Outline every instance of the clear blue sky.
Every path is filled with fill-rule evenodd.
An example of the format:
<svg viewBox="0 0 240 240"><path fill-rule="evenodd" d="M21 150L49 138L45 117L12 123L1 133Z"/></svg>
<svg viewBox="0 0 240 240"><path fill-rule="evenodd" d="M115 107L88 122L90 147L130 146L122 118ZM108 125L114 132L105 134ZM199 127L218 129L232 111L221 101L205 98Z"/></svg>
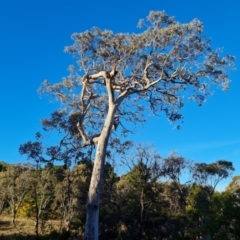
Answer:
<svg viewBox="0 0 240 240"><path fill-rule="evenodd" d="M27 157L18 155L19 145L29 140L33 140L35 132L40 130L40 119L47 116L56 108L57 104L50 104L47 98L40 99L36 91L45 78L55 83L68 74L67 69L68 65L75 63L76 59L63 52L64 45L72 45L71 34L89 29L94 26L104 29L110 29L116 32L132 32L137 31L136 26L139 19L147 16L150 10L165 10L167 14L174 16L179 22L188 22L194 18L200 19L204 24L205 34L212 39L213 47L223 47L224 52L237 57L236 65L238 69L238 60L240 56L240 16L239 12L240 4L239 0L203 0L199 1L185 0L162 1L158 0L139 1L133 0L112 1L100 0L89 1L71 0L0 0L0 121L0 160L13 163L25 161ZM182 111L186 117L180 131L174 130L172 125L168 123L164 115L160 118L151 118L144 128L138 127L136 135L131 138L144 142L153 142L161 155L166 157L173 149L186 158L204 162L210 162L220 159L232 160L236 169L234 175L240 175L240 89L240 71L230 72L231 83L229 93L224 93L219 89L206 103L202 108L193 103L187 104Z"/></svg>

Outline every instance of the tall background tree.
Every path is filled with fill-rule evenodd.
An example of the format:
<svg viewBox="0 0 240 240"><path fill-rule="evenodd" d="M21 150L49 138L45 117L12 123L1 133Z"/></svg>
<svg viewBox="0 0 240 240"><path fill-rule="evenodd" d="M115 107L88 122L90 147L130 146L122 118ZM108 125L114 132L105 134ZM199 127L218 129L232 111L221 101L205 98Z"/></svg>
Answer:
<svg viewBox="0 0 240 240"><path fill-rule="evenodd" d="M43 119L42 124L45 130L57 130L63 135L59 145L46 149L46 153L52 161L61 159L67 162L71 159L78 159L85 154L95 154L94 163L88 197L85 239L98 239L98 227L99 205L102 178L109 141L115 143L116 136L110 133L120 127L122 136L126 136L129 131L124 124L144 122L147 109L156 114L165 113L168 119L172 122L183 119L179 111L184 106L184 97L194 100L201 106L207 97L212 93L210 86L221 86L224 91L228 90L229 79L226 71L234 65L234 57L227 55L222 57L219 50L212 50L210 40L206 38L203 32L203 24L197 19L183 25L163 12L150 12L147 21L140 20L138 26L143 30L139 33L113 33L112 31L95 28L81 33L76 33L72 35L74 42L72 46L66 47L65 51L77 57L78 68L69 66L70 75L59 83L51 85L46 79L39 90L40 93L48 93L62 103L61 109L56 110L49 119ZM45 160L41 143L38 139L36 142L29 142L21 146L20 152L41 160ZM93 149L94 144L97 148Z"/></svg>

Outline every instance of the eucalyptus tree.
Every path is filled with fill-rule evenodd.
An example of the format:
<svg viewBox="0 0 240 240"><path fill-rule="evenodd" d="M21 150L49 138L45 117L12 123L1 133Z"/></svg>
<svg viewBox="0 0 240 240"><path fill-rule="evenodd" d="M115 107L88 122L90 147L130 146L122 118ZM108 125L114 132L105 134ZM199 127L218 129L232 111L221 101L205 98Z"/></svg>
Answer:
<svg viewBox="0 0 240 240"><path fill-rule="evenodd" d="M166 214L163 213L165 208L168 204L163 194L164 190L164 186L158 182L164 176L163 171L163 160L150 144L145 146L138 145L133 156L125 160L125 164L129 166L130 170L126 175L122 175L116 186L117 195L119 199L116 204L120 211L120 215L119 220L120 224L119 233L125 239L152 239L155 237L160 239L160 235L159 225L166 223Z"/></svg>
<svg viewBox="0 0 240 240"><path fill-rule="evenodd" d="M180 212L185 213L187 191L191 180L189 179L183 183L181 183L181 175L182 177L185 173L189 173L185 175L190 175L192 168L193 162L184 158L180 156L175 152L172 152L168 158L164 159L163 172L164 176L171 181L166 185L166 192L168 196L169 194L169 199L171 199L171 209L177 211L175 212Z"/></svg>
<svg viewBox="0 0 240 240"><path fill-rule="evenodd" d="M9 165L6 170L1 177L1 183L2 187L1 188L2 194L5 198L5 199L9 206L11 214L11 224L15 225L16 223L16 219L17 213L19 210L26 196L30 189L30 180L29 182L30 169L27 169L27 167L23 165Z"/></svg>
<svg viewBox="0 0 240 240"><path fill-rule="evenodd" d="M232 180L227 187L227 191L228 190L233 193L237 193L238 191L240 194L240 175L236 176L235 175L232 179Z"/></svg>
<svg viewBox="0 0 240 240"><path fill-rule="evenodd" d="M7 169L8 165L6 163L2 162L0 162L0 215L1 215L5 208L7 204L8 192L6 190L7 182L5 177L6 175L5 176L5 171L7 171Z"/></svg>
<svg viewBox="0 0 240 240"><path fill-rule="evenodd" d="M62 107L52 114L51 119L42 119L44 129L56 129L65 134L59 145L48 150L52 161L56 158L68 159L68 152L75 158L77 156L76 152L84 152L82 148L90 148L96 144L94 164L88 197L85 239L98 239L98 223L100 192L104 165L107 153L107 147L111 141L115 142L116 136L111 133L120 126L124 137L129 131L124 124L131 122L135 124L140 122L144 122L147 109L158 115L163 111L170 121L182 120L182 116L179 111L184 106L184 95L202 105L206 97L212 94L211 86L221 86L224 91L228 90L229 78L226 71L234 65L234 57L229 55L221 56L220 50L212 50L210 40L206 38L203 32L203 25L199 20L195 19L183 25L163 12L150 12L146 20L140 20L138 26L140 30L136 33L115 33L109 30L101 30L95 27L88 31L72 34L73 45L65 48L65 52L72 54L77 60L78 67L69 66L70 74L60 82L52 85L46 79L38 91L42 93L49 93L62 103ZM22 147L22 152L37 157L36 151L40 152L41 146L30 142ZM60 148L65 149L60 157ZM35 151L31 151L32 146Z"/></svg>
<svg viewBox="0 0 240 240"><path fill-rule="evenodd" d="M29 192L29 196L31 200L33 206L31 214L32 213L33 214L35 223L35 231L36 239L40 239L39 238L40 233L44 233L46 225L46 221L48 220L50 213L50 209L51 203L53 200L55 188L54 183L54 177L51 173L49 169L35 169L35 170L31 172L30 176L28 177L30 182L31 182L31 189Z"/></svg>
<svg viewBox="0 0 240 240"><path fill-rule="evenodd" d="M196 182L200 184L200 185L207 186L212 189L212 194L220 181L229 177L233 172L235 170L233 166L232 162L224 160L219 160L217 161L209 164L203 163L196 163L194 169L193 174L193 178Z"/></svg>

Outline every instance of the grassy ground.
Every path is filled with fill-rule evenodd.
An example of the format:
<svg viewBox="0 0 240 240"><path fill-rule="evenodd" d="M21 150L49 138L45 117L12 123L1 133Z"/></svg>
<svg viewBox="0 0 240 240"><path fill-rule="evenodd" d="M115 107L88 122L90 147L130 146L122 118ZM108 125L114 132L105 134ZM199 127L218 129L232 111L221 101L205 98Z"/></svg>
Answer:
<svg viewBox="0 0 240 240"><path fill-rule="evenodd" d="M30 239L36 239L35 234L34 225L35 227L35 222L31 219L23 219L17 218L15 226L11 224L11 219L8 217L4 216L0 216L0 240L5 240ZM39 232L43 234L40 235L47 235L55 230L56 233L59 229L60 225L60 221L49 221L46 223L46 227L42 233L40 229Z"/></svg>

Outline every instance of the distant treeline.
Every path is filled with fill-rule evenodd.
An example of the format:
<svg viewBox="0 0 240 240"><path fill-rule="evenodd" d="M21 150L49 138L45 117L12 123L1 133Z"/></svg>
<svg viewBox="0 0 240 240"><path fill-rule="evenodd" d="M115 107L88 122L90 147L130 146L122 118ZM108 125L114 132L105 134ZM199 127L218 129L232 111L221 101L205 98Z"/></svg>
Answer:
<svg viewBox="0 0 240 240"><path fill-rule="evenodd" d="M130 167L126 174L118 176L109 162L105 166L104 180L101 198L99 239L134 239L138 240L145 239L160 239L164 240L173 239L192 239L240 239L240 176L235 177L226 189L222 192L216 191L217 184L232 173L234 169L231 162L220 160L210 164L193 162L174 154L165 159L156 154L152 154L143 148L138 150L134 158L125 159L125 166ZM35 238L40 239L50 233L47 225L50 219L59 221L59 228L54 230L59 239L66 239L75 236L82 238L84 230L87 197L93 163L85 158L72 168L64 166L57 166L51 163L37 168L30 164L20 164L16 165L0 162L0 215L11 217L13 227L17 219L32 218L35 222ZM187 176L188 180L183 181Z"/></svg>

